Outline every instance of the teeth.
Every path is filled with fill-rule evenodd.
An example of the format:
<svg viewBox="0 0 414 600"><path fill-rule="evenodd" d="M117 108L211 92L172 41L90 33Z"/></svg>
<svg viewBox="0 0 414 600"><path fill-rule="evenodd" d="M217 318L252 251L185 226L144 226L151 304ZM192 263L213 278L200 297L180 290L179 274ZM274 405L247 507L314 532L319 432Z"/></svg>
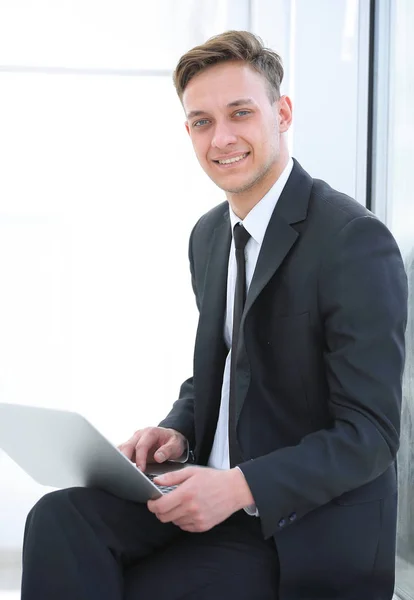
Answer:
<svg viewBox="0 0 414 600"><path fill-rule="evenodd" d="M219 164L229 164L237 162L241 160L247 156L247 153L246 153L236 157L224 160L218 160Z"/></svg>

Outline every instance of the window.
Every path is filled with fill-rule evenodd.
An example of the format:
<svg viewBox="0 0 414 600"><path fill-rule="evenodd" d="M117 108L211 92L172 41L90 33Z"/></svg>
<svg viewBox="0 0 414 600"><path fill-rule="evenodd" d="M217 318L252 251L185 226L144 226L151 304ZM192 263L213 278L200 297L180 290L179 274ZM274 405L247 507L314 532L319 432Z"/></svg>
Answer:
<svg viewBox="0 0 414 600"><path fill-rule="evenodd" d="M414 42L412 34L414 27L414 6L411 0L400 0L394 3L379 3L377 16L378 32L377 46L378 58L377 117L375 191L375 211L387 224L395 236L402 252L408 276L410 293L406 343L406 365L403 382L403 399L401 445L398 458L399 470L399 515L398 519L396 592L399 597L409 600L414 598L414 407L414 206L411 187L411 175L414 168L414 115L412 108L414 101L414 72L412 68L414 57Z"/></svg>

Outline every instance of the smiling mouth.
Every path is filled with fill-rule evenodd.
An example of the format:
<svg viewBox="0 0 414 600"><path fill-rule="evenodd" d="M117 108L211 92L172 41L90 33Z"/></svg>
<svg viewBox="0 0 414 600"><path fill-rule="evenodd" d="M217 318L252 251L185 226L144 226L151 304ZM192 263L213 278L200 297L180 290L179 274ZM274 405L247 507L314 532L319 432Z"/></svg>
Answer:
<svg viewBox="0 0 414 600"><path fill-rule="evenodd" d="M224 159L214 160L212 161L221 166L230 166L238 163L244 160L250 153L251 152L246 152L234 157L226 159Z"/></svg>

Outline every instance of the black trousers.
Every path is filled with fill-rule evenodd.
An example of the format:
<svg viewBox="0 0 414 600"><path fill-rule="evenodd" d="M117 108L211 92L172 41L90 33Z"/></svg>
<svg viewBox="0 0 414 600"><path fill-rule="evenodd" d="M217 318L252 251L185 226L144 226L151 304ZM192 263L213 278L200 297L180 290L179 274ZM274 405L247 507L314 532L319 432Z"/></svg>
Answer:
<svg viewBox="0 0 414 600"><path fill-rule="evenodd" d="M144 505L125 501L103 491L83 488L72 488L44 495L29 513L26 524L23 551L22 600L155 600L167 598L171 600L228 600L233 597L239 600L276 600L278 595L278 558L273 540L265 541L261 535L259 519L246 515L242 510L206 533L187 533L172 524L162 524Z"/></svg>

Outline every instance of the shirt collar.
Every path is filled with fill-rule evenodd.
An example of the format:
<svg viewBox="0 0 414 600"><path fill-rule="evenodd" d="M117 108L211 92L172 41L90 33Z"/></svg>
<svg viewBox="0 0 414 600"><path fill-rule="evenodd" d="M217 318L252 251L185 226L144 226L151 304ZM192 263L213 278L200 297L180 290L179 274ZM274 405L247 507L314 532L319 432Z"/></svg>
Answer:
<svg viewBox="0 0 414 600"><path fill-rule="evenodd" d="M287 165L275 183L267 193L253 208L248 214L243 221L234 213L229 204L229 210L232 232L237 223L242 222L244 226L254 240L260 245L262 244L271 216L293 168L293 161L290 157Z"/></svg>

